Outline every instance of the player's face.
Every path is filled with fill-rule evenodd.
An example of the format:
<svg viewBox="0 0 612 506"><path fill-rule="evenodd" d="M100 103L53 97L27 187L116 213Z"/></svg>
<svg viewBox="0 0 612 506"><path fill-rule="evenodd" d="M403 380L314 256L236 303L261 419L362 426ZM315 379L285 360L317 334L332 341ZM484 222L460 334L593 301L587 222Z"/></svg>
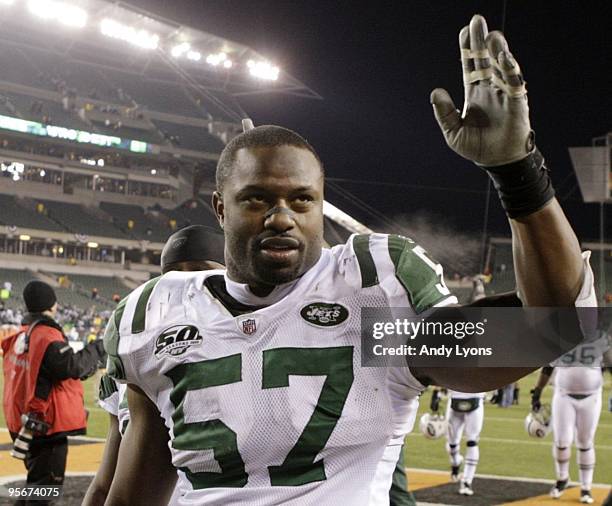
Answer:
<svg viewBox="0 0 612 506"><path fill-rule="evenodd" d="M294 280L314 265L320 256L323 237L323 175L317 159L308 150L290 146L241 149L237 153L234 167L225 184L222 197L217 196L212 200L225 234L225 254L228 273L233 280L248 284L255 294L264 295L270 292L274 286Z"/></svg>

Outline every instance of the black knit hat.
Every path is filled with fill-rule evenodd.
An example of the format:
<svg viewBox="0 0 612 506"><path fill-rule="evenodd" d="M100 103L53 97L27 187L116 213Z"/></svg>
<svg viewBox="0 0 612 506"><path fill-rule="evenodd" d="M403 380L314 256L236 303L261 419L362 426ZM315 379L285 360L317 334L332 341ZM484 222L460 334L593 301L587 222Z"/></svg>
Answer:
<svg viewBox="0 0 612 506"><path fill-rule="evenodd" d="M31 313L40 313L52 308L57 300L56 295L52 287L46 283L38 280L33 280L26 285L23 291L23 297L27 310Z"/></svg>
<svg viewBox="0 0 612 506"><path fill-rule="evenodd" d="M193 261L214 261L220 263L224 262L224 237L222 233L212 228L201 225L191 225L176 232L169 237L163 249L161 256L161 263L162 271L167 265L180 262Z"/></svg>

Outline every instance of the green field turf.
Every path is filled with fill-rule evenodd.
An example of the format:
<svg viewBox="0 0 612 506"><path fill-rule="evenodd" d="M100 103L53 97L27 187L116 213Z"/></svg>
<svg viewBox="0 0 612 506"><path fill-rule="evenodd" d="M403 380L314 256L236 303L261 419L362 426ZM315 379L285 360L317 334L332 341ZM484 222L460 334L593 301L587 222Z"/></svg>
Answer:
<svg viewBox="0 0 612 506"><path fill-rule="evenodd" d="M530 400L529 392L536 382L537 372L520 381L520 405L504 408L486 403L485 408L484 426L481 434L480 457L477 473L509 476L554 479L554 468L551 452L552 434L541 440L528 437L524 429L524 419L529 410ZM406 441L406 467L450 470L444 439L428 440L418 431L418 417L415 428ZM612 483L612 415L607 408L611 387L610 374L606 372L603 399L603 407L596 435L596 464L594 482L608 484ZM419 416L428 410L431 393L430 388L423 396L420 405ZM572 448L570 475L573 480L578 479L575 448ZM549 385L542 394L542 402L551 403L553 390ZM462 443L462 454L466 448Z"/></svg>
<svg viewBox="0 0 612 506"><path fill-rule="evenodd" d="M553 479L554 471L551 453L552 438L550 434L543 440L530 439L524 431L523 422L529 408L529 391L535 383L537 375L533 374L520 381L521 390L520 405L504 409L486 403L484 425L480 445L481 455L477 473L508 476ZM444 439L428 440L418 432L418 417L415 429L408 437L406 443L406 467L449 470L447 457L444 447ZM612 391L610 377L607 372L603 400L603 408L596 436L597 461L594 479L596 483L610 483L612 475L612 414L607 409L608 397ZM93 379L84 382L86 408L90 411L88 430L88 436L105 438L108 426L108 414L94 403ZM419 412L419 416L428 410L431 389L423 395ZM571 478L577 480L578 474L575 458L575 449L572 449ZM553 390L548 386L542 397L544 402L550 402ZM0 408L0 426L5 426L2 410ZM3 377L0 373L0 386Z"/></svg>

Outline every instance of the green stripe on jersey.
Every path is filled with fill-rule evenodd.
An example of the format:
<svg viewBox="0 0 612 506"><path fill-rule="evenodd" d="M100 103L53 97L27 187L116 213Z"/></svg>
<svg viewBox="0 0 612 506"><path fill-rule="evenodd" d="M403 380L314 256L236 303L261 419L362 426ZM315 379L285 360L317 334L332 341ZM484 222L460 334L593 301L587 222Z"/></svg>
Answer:
<svg viewBox="0 0 612 506"><path fill-rule="evenodd" d="M442 267L426 256L424 250L410 239L396 235L388 235L388 247L390 256L395 268L395 275L406 291L413 309L418 314L428 309L449 296L448 289L444 294L439 287L445 287L442 277Z"/></svg>
<svg viewBox="0 0 612 506"><path fill-rule="evenodd" d="M131 330L133 334L140 333L145 330L147 304L153 289L161 277L159 276L152 279L145 284L137 302L132 322Z"/></svg>
<svg viewBox="0 0 612 506"><path fill-rule="evenodd" d="M117 385L113 380L108 374L104 374L100 379L99 392L98 396L100 400L104 400L110 397L114 393L118 391Z"/></svg>
<svg viewBox="0 0 612 506"><path fill-rule="evenodd" d="M404 445L402 445L397 463L392 476L392 484L389 493L389 506L415 506L416 502L412 493L408 491L408 487L405 468L404 457Z"/></svg>
<svg viewBox="0 0 612 506"><path fill-rule="evenodd" d="M127 296L118 304L107 325L104 336L104 346L108 355L107 370L107 374L112 378L119 380L126 379L125 369L118 353L119 341L120 337L119 328L127 300Z"/></svg>
<svg viewBox="0 0 612 506"><path fill-rule="evenodd" d="M369 249L369 235L356 235L353 240L353 246L358 262L361 274L362 282L362 288L365 288L377 285L379 281L378 278L375 264L371 253Z"/></svg>

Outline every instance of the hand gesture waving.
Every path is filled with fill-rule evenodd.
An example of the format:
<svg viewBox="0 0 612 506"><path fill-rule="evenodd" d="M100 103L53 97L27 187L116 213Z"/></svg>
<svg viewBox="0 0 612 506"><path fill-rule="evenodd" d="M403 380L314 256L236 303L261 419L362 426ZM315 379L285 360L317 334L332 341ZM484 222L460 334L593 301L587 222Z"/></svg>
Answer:
<svg viewBox="0 0 612 506"><path fill-rule="evenodd" d="M508 49L508 44L500 31L488 32L486 21L481 15L474 15L469 26L464 27L459 34L464 87L464 106L461 114L446 90L438 88L431 93L431 100L436 118L448 145L458 154L480 165L487 166L504 165L524 158L533 147L525 85L519 66Z"/></svg>

